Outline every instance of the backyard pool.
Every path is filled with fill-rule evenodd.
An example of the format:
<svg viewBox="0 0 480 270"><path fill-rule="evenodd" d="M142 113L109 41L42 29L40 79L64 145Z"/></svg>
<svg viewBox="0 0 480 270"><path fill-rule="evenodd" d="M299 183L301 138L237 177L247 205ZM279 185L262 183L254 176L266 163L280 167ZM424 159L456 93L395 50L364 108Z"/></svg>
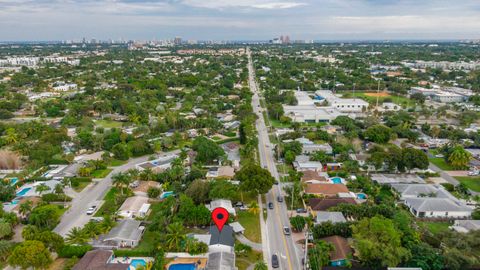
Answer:
<svg viewBox="0 0 480 270"><path fill-rule="evenodd" d="M367 199L367 195L363 193L357 193L356 195L358 199Z"/></svg>
<svg viewBox="0 0 480 270"><path fill-rule="evenodd" d="M343 180L341 177L334 177L330 179L334 184L342 184Z"/></svg>
<svg viewBox="0 0 480 270"><path fill-rule="evenodd" d="M163 192L160 197L162 199L164 199L173 195L173 191L165 191L167 192Z"/></svg>
<svg viewBox="0 0 480 270"><path fill-rule="evenodd" d="M29 188L25 188L15 194L18 196L24 196L27 192L31 190L31 187L27 187Z"/></svg>
<svg viewBox="0 0 480 270"><path fill-rule="evenodd" d="M168 270L195 270L196 268L195 264L173 264L169 266Z"/></svg>
<svg viewBox="0 0 480 270"><path fill-rule="evenodd" d="M147 267L146 266L146 261L143 259L133 259L132 261L131 259L130 266L131 266L135 268L135 269L139 266Z"/></svg>
<svg viewBox="0 0 480 270"><path fill-rule="evenodd" d="M14 177L10 179L10 185L14 185L18 182L18 178L16 177Z"/></svg>

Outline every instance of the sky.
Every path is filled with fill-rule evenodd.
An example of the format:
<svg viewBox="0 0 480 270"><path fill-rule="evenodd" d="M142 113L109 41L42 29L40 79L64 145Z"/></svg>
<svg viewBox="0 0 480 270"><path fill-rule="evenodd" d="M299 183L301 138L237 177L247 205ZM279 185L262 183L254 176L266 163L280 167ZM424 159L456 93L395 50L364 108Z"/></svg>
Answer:
<svg viewBox="0 0 480 270"><path fill-rule="evenodd" d="M186 40L266 40L283 35L289 35L292 40L403 40L407 39L430 40L455 39L480 39L480 0L0 0L0 41L26 41L69 40L82 38L140 40L170 39L179 36Z"/></svg>

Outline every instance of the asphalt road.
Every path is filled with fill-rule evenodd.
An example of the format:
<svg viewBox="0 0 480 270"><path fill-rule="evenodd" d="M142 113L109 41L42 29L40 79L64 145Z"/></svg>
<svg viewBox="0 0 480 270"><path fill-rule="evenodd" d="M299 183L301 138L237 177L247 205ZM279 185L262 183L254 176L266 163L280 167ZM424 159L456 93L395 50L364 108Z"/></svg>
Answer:
<svg viewBox="0 0 480 270"><path fill-rule="evenodd" d="M274 209L268 209L268 216L266 220L266 237L268 244L264 250L264 254L271 270L271 258L274 253L279 257L280 265L280 269L286 269L297 270L301 269L300 259L301 252L294 242L291 236L284 235L283 230L284 225L290 227L289 219L287 215L287 208L285 202L277 202L277 196L283 196L282 184L274 186L266 195L267 201L274 203ZM261 110L258 88L255 81L255 75L250 53L249 54L249 62L248 66L249 72L249 85L251 90L254 94L252 100L253 111L259 116L256 124L256 128L258 132L260 163L262 167L267 168L276 180L280 180L273 156L273 146L270 142L267 129Z"/></svg>
<svg viewBox="0 0 480 270"><path fill-rule="evenodd" d="M98 210L103 203L103 199L105 195L112 186L112 176L117 173L126 171L135 167L135 165L148 160L150 156L144 156L137 158L131 159L125 164L114 168L112 172L105 178L88 186L83 190L72 200L71 207L62 217L60 222L54 230L57 233L64 237L65 237L72 228L77 227L82 227L87 223L88 223L92 216L86 214L87 209L93 205L97 206ZM179 150L160 154L160 156L170 154L179 153Z"/></svg>

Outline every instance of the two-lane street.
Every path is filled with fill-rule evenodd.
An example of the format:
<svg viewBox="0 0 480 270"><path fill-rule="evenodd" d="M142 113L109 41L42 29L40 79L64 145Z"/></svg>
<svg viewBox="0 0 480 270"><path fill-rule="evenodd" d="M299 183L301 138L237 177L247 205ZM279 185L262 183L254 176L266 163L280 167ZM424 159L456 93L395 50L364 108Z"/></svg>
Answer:
<svg viewBox="0 0 480 270"><path fill-rule="evenodd" d="M290 227L289 219L287 213L287 208L284 200L278 203L277 196L283 197L281 183L272 188L266 195L267 199L267 203L272 202L274 205L274 209L268 209L268 216L266 220L267 244L267 248L264 254L271 269L271 258L274 253L279 257L280 265L280 269L290 269L294 270L301 269L299 251L291 236L284 235L283 230L284 225ZM251 57L250 51L248 51L248 56L249 84L250 88L253 93L252 103L253 109L258 117L256 124L256 128L258 133L260 165L269 170L273 177L278 181L280 181L273 155L273 146L270 142L268 135L268 131L264 120L260 103L259 93L255 79L255 74Z"/></svg>

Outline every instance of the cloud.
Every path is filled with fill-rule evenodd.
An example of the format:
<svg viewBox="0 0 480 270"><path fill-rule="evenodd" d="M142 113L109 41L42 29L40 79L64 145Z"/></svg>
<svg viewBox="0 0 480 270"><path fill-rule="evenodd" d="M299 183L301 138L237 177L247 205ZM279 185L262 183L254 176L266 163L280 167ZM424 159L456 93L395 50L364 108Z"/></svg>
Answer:
<svg viewBox="0 0 480 270"><path fill-rule="evenodd" d="M306 3L293 1L288 2L280 1L274 1L252 0L190 0L182 0L181 3L189 6L201 8L218 9L248 8L257 9L288 9L306 5Z"/></svg>

